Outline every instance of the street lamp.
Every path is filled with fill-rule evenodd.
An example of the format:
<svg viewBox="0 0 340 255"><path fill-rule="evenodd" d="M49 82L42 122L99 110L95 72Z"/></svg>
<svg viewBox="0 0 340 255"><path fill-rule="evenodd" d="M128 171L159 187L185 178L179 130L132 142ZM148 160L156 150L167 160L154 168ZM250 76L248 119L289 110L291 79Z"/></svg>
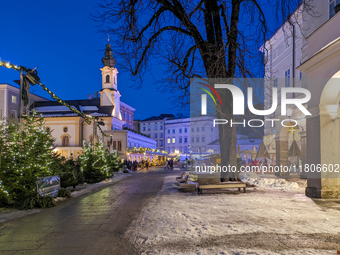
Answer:
<svg viewBox="0 0 340 255"><path fill-rule="evenodd" d="M293 111L292 109L288 108L286 111L287 115L289 118L290 119L292 115Z"/></svg>

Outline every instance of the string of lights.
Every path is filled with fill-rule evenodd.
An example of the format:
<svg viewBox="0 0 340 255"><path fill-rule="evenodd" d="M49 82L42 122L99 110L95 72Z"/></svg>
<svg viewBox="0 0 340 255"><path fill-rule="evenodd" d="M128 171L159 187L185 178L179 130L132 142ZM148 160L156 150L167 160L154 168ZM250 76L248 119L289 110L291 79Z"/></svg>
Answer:
<svg viewBox="0 0 340 255"><path fill-rule="evenodd" d="M73 112L84 118L84 120L87 124L91 124L91 120L94 121L96 117L89 115L86 114L74 108L60 98L43 84L38 80L37 84L50 95L52 99L56 100L57 102L71 110ZM31 69L23 66L11 64L10 62L1 61L0 59L0 67L2 66L6 68L15 70L16 71L24 71L28 73L32 73L36 70L35 69ZM104 133L104 132L98 123L96 123L96 124L100 131L103 136L107 137L111 137L114 135L109 135Z"/></svg>

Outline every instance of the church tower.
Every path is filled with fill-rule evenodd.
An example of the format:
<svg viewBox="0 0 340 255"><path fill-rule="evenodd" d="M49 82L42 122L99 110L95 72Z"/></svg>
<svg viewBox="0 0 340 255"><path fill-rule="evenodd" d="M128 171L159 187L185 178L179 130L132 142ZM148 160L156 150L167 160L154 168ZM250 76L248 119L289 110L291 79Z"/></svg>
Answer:
<svg viewBox="0 0 340 255"><path fill-rule="evenodd" d="M118 72L115 67L116 61L113 56L111 45L108 43L106 46L105 55L102 59L104 66L101 70L102 78L102 88L100 92L100 106L114 106L112 113L112 116L121 119L120 108L120 98L121 96L117 88L117 76Z"/></svg>

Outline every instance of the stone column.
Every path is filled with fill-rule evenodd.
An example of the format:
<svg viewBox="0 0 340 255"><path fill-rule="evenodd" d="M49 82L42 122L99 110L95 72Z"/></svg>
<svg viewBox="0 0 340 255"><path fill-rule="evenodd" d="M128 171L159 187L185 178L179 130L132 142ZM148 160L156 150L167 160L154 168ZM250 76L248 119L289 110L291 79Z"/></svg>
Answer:
<svg viewBox="0 0 340 255"><path fill-rule="evenodd" d="M306 164L307 160L307 140L306 131L302 131L304 132L300 132L301 151L301 159L302 169L300 170L303 170L303 166ZM305 179L307 178L307 176L305 172L303 171L301 172L300 173L300 178ZM297 169L298 171L301 169Z"/></svg>
<svg viewBox="0 0 340 255"><path fill-rule="evenodd" d="M326 105L324 106L320 106L320 115L318 115L307 118L307 164L309 168L309 172L307 174L307 182L306 195L310 197L321 198L340 198L340 175L339 146L339 124L340 124L338 115L339 109L338 105ZM310 172L313 168L318 169L318 164L321 168L321 171ZM339 172L334 172L337 167ZM332 168L332 172L328 170Z"/></svg>
<svg viewBox="0 0 340 255"><path fill-rule="evenodd" d="M287 136L284 136L280 135L280 136L276 138L276 166L282 167L281 166L281 164L284 168L284 166L288 166L289 168L288 149L288 143ZM280 176L288 176L289 174L289 172L277 172L279 173L275 173L275 175Z"/></svg>

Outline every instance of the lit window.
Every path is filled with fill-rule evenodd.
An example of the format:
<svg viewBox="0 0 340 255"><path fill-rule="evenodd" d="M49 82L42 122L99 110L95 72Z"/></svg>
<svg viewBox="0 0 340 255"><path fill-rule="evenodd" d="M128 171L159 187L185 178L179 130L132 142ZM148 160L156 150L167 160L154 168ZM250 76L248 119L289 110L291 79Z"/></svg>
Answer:
<svg viewBox="0 0 340 255"><path fill-rule="evenodd" d="M167 140L168 145L169 144L170 144L171 139L169 137Z"/></svg>
<svg viewBox="0 0 340 255"><path fill-rule="evenodd" d="M16 96L12 96L12 103L16 104L17 102L17 97Z"/></svg>
<svg viewBox="0 0 340 255"><path fill-rule="evenodd" d="M175 138L172 138L172 143L175 143Z"/></svg>

